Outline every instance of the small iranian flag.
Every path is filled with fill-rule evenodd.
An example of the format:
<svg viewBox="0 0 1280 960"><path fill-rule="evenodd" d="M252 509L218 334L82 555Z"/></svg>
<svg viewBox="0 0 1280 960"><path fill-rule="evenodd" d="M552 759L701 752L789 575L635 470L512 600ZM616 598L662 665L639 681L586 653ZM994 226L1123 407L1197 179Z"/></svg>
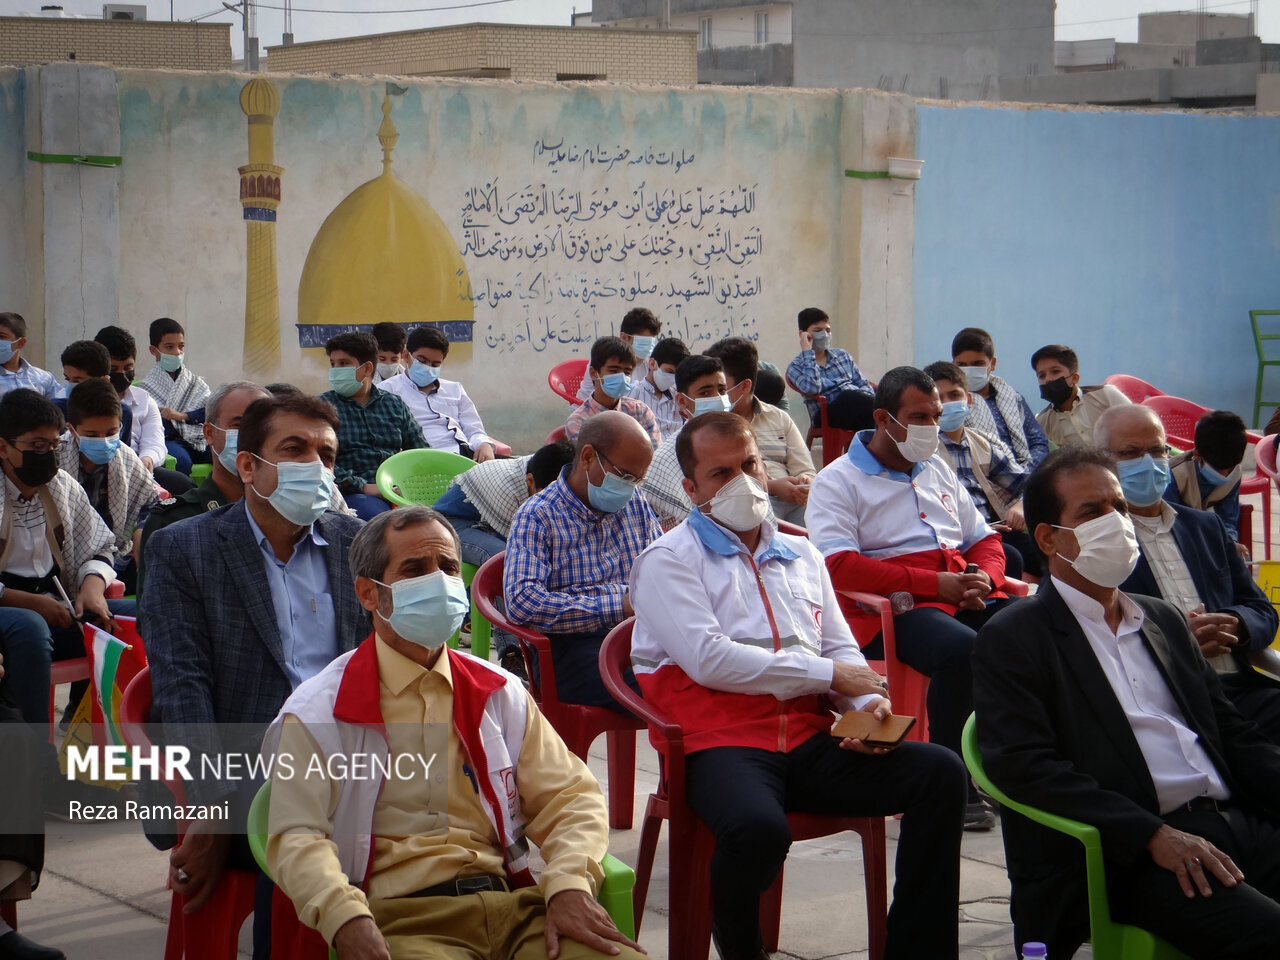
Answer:
<svg viewBox="0 0 1280 960"><path fill-rule="evenodd" d="M120 703L122 692L117 682L122 657L132 646L89 623L87 627L92 631L93 686L101 709L104 727L110 745L123 745L124 741L120 734Z"/></svg>

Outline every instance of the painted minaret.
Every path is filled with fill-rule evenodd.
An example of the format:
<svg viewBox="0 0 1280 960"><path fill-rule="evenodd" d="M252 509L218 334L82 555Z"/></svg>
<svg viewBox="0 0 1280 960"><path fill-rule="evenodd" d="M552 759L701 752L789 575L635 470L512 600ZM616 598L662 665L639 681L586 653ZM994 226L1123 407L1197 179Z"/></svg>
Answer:
<svg viewBox="0 0 1280 960"><path fill-rule="evenodd" d="M280 317L277 274L275 221L281 197L281 178L283 168L274 164L274 120L280 109L280 95L267 79L257 77L245 85L240 94L240 105L248 120L248 164L240 167L240 198L247 230L247 273L243 362L245 376L264 382L276 374L280 363Z"/></svg>

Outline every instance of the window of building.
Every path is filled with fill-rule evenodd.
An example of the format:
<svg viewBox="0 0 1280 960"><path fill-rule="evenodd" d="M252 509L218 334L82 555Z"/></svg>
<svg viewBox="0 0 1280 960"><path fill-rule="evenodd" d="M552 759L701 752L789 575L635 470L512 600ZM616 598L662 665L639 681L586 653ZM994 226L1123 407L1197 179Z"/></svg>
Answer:
<svg viewBox="0 0 1280 960"><path fill-rule="evenodd" d="M755 12L755 44L768 44L768 12Z"/></svg>
<svg viewBox="0 0 1280 960"><path fill-rule="evenodd" d="M699 49L704 50L711 48L712 40L712 19L709 17L700 18L699 25Z"/></svg>
<svg viewBox="0 0 1280 960"><path fill-rule="evenodd" d="M594 73L557 73L556 77L557 81L601 81L607 79L606 75Z"/></svg>

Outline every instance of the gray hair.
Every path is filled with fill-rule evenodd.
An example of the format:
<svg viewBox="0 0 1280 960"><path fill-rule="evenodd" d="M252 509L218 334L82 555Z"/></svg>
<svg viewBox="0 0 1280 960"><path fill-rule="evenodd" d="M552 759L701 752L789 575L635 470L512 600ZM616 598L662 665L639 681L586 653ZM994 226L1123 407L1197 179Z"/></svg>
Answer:
<svg viewBox="0 0 1280 960"><path fill-rule="evenodd" d="M206 421L217 425L221 405L230 394L241 391L252 392L257 398L269 396L268 392L261 385L245 380L228 382L217 387L212 393L206 402L205 407Z"/></svg>
<svg viewBox="0 0 1280 960"><path fill-rule="evenodd" d="M1094 446L1106 452L1110 449L1111 434L1118 424L1141 420L1160 429L1161 435L1164 436L1163 424L1156 412L1149 407L1138 404L1126 403L1107 408L1098 418L1093 425Z"/></svg>
<svg viewBox="0 0 1280 960"><path fill-rule="evenodd" d="M359 530L353 540L349 551L348 560L350 572L356 578L362 577L378 580L383 578L390 558L385 535L388 527L396 531L432 522L439 522L451 535L457 555L461 561L461 544L456 532L445 516L432 508L420 505L413 505L382 512L371 519Z"/></svg>

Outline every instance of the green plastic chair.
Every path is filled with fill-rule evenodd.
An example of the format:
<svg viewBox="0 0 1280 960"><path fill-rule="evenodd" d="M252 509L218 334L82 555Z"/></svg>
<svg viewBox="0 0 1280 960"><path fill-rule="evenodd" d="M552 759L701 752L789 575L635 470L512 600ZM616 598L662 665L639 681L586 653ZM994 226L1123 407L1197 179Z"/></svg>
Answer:
<svg viewBox="0 0 1280 960"><path fill-rule="evenodd" d="M177 462L175 457L171 455L167 455L163 463L163 468L170 470L176 470Z"/></svg>
<svg viewBox="0 0 1280 960"><path fill-rule="evenodd" d="M1002 805L1042 825L1075 838L1084 845L1092 947L1095 960L1190 960L1183 953L1147 931L1137 927L1116 923L1111 919L1107 899L1103 852L1098 829L1090 825L1046 812L1011 799L992 783L983 768L976 733L976 714L971 714L964 727L962 737L962 753L969 771L977 785Z"/></svg>
<svg viewBox="0 0 1280 960"><path fill-rule="evenodd" d="M1280 357L1268 357L1266 350L1266 342L1280 340L1280 332L1264 333L1260 330L1259 317L1280 317L1280 310L1249 310L1252 332L1258 357L1258 364L1253 415L1253 427L1260 427L1260 409L1264 406L1280 406L1280 400L1263 400L1263 388L1266 369L1270 366L1280 366Z"/></svg>
<svg viewBox="0 0 1280 960"><path fill-rule="evenodd" d="M600 864L604 879L597 894L597 901L604 907L618 929L631 940L635 940L636 928L633 905L633 890L636 878L631 868L611 854L606 854ZM248 841L252 854L264 874L270 877L266 856L271 788L271 782L267 781L257 792L251 804L247 820ZM334 960L336 953L331 946L330 959Z"/></svg>
<svg viewBox="0 0 1280 960"><path fill-rule="evenodd" d="M190 476L193 482L198 485L210 476L212 471L212 464L207 463L203 464L193 464Z"/></svg>
<svg viewBox="0 0 1280 960"><path fill-rule="evenodd" d="M376 484L382 497L396 506L422 505L431 506L448 490L454 477L475 465L473 461L460 455L434 449L413 449L394 454L382 463L376 475ZM492 625L473 609L471 617L471 653L479 658L489 660ZM469 590L477 569L475 565L462 563L462 578ZM459 636L456 632L447 642L450 647L458 649Z"/></svg>

